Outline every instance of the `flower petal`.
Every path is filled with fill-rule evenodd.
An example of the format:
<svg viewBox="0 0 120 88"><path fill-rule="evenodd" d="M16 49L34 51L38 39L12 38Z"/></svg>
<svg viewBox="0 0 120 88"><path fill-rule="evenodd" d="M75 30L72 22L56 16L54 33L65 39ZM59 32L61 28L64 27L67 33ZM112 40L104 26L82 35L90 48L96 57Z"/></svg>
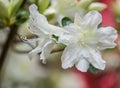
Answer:
<svg viewBox="0 0 120 88"><path fill-rule="evenodd" d="M57 36L59 36L63 33L63 29L59 27L49 24L48 27L48 29L51 31L49 32L51 35L54 34Z"/></svg>
<svg viewBox="0 0 120 88"><path fill-rule="evenodd" d="M43 46L42 51L40 56L40 60L42 60L42 63L46 63L46 60L47 58L50 54L52 50L54 45L55 45L55 41L49 40L51 41L49 41Z"/></svg>
<svg viewBox="0 0 120 88"><path fill-rule="evenodd" d="M100 13L96 11L91 11L85 15L83 19L82 25L85 26L89 27L93 29L93 28L97 28L97 27L102 21L102 17Z"/></svg>
<svg viewBox="0 0 120 88"><path fill-rule="evenodd" d="M30 13L30 18L29 25L32 32L38 34L36 35L40 35L41 33L48 34L52 34L50 35L54 34L58 36L59 35L62 33L62 28L49 24L45 16L39 13L37 9L38 9L36 5L34 4L33 4L29 7Z"/></svg>
<svg viewBox="0 0 120 88"><path fill-rule="evenodd" d="M41 46L39 46L37 47L30 52L29 53L29 57L31 61L32 59L32 58L38 54L38 53L42 51L42 50Z"/></svg>
<svg viewBox="0 0 120 88"><path fill-rule="evenodd" d="M76 41L77 38L73 35L68 34L70 33L66 33L62 34L59 38L58 42L61 43L65 44L66 45L73 44L71 43L76 43L77 39Z"/></svg>
<svg viewBox="0 0 120 88"><path fill-rule="evenodd" d="M87 72L87 71L89 67L89 62L85 59L83 58L82 60L78 60L80 61L75 65L77 69L81 71L82 72Z"/></svg>
<svg viewBox="0 0 120 88"><path fill-rule="evenodd" d="M97 44L99 49L102 50L106 49L107 48L113 48L117 45L116 44L114 41L116 40L117 36L117 32L114 28L110 27L103 27L99 28L97 33L96 36L98 39L98 44Z"/></svg>
<svg viewBox="0 0 120 88"><path fill-rule="evenodd" d="M80 26L82 21L83 21L83 18L86 12L82 9L80 10L78 10L80 11L75 14L74 23L79 26Z"/></svg>
<svg viewBox="0 0 120 88"><path fill-rule="evenodd" d="M65 69L69 68L73 66L77 60L79 51L80 51L79 48L75 45L71 45L67 46L63 52L61 59L62 61L62 68Z"/></svg>
<svg viewBox="0 0 120 88"><path fill-rule="evenodd" d="M88 57L84 56L86 57L86 61L87 59L95 68L103 70L105 69L105 61L102 59L101 54L100 52L96 50L91 48L87 48L87 53L85 53L89 56Z"/></svg>
<svg viewBox="0 0 120 88"><path fill-rule="evenodd" d="M34 49L30 52L29 53L30 60L36 55L41 52L43 47L48 40L48 38L44 38L40 37L42 38L32 39L28 39L24 42L26 42L30 43L35 44L36 40L38 43L40 40L40 44ZM38 41L38 39L39 39L39 40Z"/></svg>
<svg viewBox="0 0 120 88"><path fill-rule="evenodd" d="M34 4L32 4L32 6L31 4L29 8L30 14L29 27L31 32L37 35L39 35L43 33L44 33L48 34L49 33L45 31L47 30L45 30L38 25L41 25L48 24L47 20L45 16L39 13L37 9L38 9L36 5Z"/></svg>
<svg viewBox="0 0 120 88"><path fill-rule="evenodd" d="M76 43L77 41L77 35L76 37L78 29L78 27L74 24L73 23L69 24L69 25L64 27L64 31L59 38L58 42L61 43L66 44L64 45L68 45L72 43Z"/></svg>

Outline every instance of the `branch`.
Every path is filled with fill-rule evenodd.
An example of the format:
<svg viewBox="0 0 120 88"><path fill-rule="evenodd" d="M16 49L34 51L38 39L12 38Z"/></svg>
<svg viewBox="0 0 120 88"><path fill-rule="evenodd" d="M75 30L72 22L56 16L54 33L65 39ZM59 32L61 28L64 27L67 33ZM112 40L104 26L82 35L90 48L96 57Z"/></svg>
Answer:
<svg viewBox="0 0 120 88"><path fill-rule="evenodd" d="M0 58L0 72L2 69L2 67L4 63L5 59L7 55L7 53L12 42L14 37L15 37L15 36L17 32L17 28L18 30L17 26L14 25L10 27L10 31L7 39L4 45L3 46L2 52Z"/></svg>

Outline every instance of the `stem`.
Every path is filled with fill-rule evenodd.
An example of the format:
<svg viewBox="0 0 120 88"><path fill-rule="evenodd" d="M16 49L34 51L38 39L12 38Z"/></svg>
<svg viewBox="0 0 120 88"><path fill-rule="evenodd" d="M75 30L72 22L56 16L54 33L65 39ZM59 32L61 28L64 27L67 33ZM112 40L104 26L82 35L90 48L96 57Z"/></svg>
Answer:
<svg viewBox="0 0 120 88"><path fill-rule="evenodd" d="M10 25L10 31L6 41L4 45L3 46L2 52L0 58L0 88L1 88L2 84L1 86L2 80L2 68L4 64L8 51L13 40L15 35L17 32L18 27L16 25L12 25L11 27Z"/></svg>
<svg viewBox="0 0 120 88"><path fill-rule="evenodd" d="M11 27L10 25L10 31L7 39L3 47L3 48L0 59L0 72L1 72L5 59L7 55L7 53L12 42L14 37L17 32L17 28L18 29L16 25L12 25Z"/></svg>

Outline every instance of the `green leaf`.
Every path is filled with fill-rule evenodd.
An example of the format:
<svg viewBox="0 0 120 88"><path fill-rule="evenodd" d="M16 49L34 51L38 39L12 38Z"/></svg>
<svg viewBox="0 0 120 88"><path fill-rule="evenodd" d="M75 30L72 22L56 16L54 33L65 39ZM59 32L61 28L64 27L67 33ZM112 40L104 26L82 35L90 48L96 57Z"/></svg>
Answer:
<svg viewBox="0 0 120 88"><path fill-rule="evenodd" d="M26 16L26 15L29 16L29 11L28 11L24 9L20 9L17 13L16 15L17 17Z"/></svg>
<svg viewBox="0 0 120 88"><path fill-rule="evenodd" d="M17 21L16 24L19 25L23 23L27 20L29 16L29 12L27 10L21 9L17 12L16 17Z"/></svg>
<svg viewBox="0 0 120 88"><path fill-rule="evenodd" d="M59 37L53 34L52 37L54 39L57 41L58 41Z"/></svg>
<svg viewBox="0 0 120 88"><path fill-rule="evenodd" d="M89 67L89 71L94 74L98 73L99 70L91 65Z"/></svg>
<svg viewBox="0 0 120 88"><path fill-rule="evenodd" d="M65 26L71 24L69 23L73 23L73 22L70 18L66 17L64 17L61 22L62 22L62 26Z"/></svg>

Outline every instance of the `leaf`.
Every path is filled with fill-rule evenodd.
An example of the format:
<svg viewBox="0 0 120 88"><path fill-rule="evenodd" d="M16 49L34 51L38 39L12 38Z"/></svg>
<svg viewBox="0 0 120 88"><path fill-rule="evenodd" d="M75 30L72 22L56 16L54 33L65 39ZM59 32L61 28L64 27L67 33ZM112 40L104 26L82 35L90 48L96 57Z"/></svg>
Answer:
<svg viewBox="0 0 120 88"><path fill-rule="evenodd" d="M91 65L89 67L89 71L94 74L98 73L99 70Z"/></svg>
<svg viewBox="0 0 120 88"><path fill-rule="evenodd" d="M29 16L29 12L27 10L21 9L17 12L16 16L17 20L16 24L19 25L23 23L27 20Z"/></svg>
<svg viewBox="0 0 120 88"><path fill-rule="evenodd" d="M17 12L16 16L18 17L25 16L27 16L25 15L29 16L29 12L27 10L21 9Z"/></svg>
<svg viewBox="0 0 120 88"><path fill-rule="evenodd" d="M53 34L52 37L53 38L54 38L57 42L59 37Z"/></svg>
<svg viewBox="0 0 120 88"><path fill-rule="evenodd" d="M71 24L69 23L73 23L73 22L70 18L66 17L64 17L61 22L62 22L62 26L65 26Z"/></svg>

